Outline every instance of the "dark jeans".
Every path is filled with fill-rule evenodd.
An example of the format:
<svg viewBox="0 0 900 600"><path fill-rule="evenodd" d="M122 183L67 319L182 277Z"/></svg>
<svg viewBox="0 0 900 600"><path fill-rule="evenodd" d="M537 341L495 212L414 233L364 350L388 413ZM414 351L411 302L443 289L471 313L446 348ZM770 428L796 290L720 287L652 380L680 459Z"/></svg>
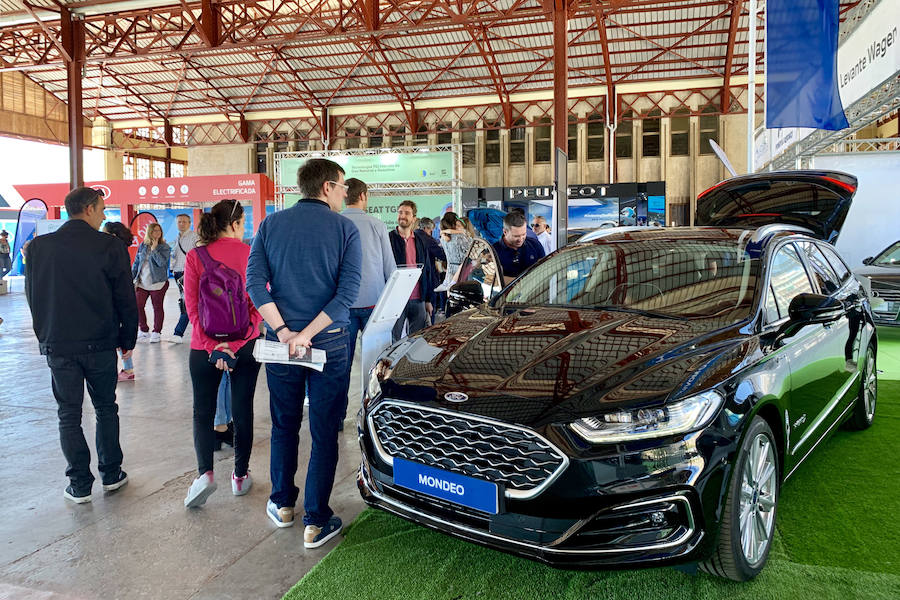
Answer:
<svg viewBox="0 0 900 600"><path fill-rule="evenodd" d="M71 356L47 355L47 362L51 372L53 393L58 405L59 428L61 448L67 463L66 474L76 492L80 494L89 493L94 479L90 469L91 455L81 427L85 381L96 415L96 429L95 444L98 456L98 467L103 482L108 484L116 481L121 467L123 456L119 441L119 421L116 401L117 355L115 350Z"/></svg>
<svg viewBox="0 0 900 600"><path fill-rule="evenodd" d="M345 420L348 407L350 378L349 374L352 370L353 362L358 335L363 331L373 311L373 308L350 308L350 321L348 329L348 375L347 381L348 385L347 391L344 395L344 408L341 421ZM367 369L368 365L362 365L362 369Z"/></svg>
<svg viewBox="0 0 900 600"><path fill-rule="evenodd" d="M402 337L404 324L408 322L408 328L407 335L410 335L426 327L426 312L423 300L409 300L403 312L392 329L392 340L395 342Z"/></svg>
<svg viewBox="0 0 900 600"><path fill-rule="evenodd" d="M188 358L193 390L193 435L199 475L212 470L215 441L214 423L220 382L224 372L209 362L209 354L203 350L192 349ZM250 340L236 354L238 362L230 374L232 410L235 436L234 446L235 454L234 472L236 476L243 477L247 473L253 440L253 401L260 365L252 356L254 341Z"/></svg>
<svg viewBox="0 0 900 600"><path fill-rule="evenodd" d="M183 272L173 272L173 276L179 291L179 301L178 299L180 314L179 320L174 330L174 335L179 336L183 336L189 322L188 313L187 315L184 299L183 276Z"/></svg>
<svg viewBox="0 0 900 600"><path fill-rule="evenodd" d="M11 259L11 255L7 253L0 253L0 278L1 278L11 271L12 267Z"/></svg>
<svg viewBox="0 0 900 600"><path fill-rule="evenodd" d="M140 331L147 333L149 329L145 311L145 307L148 297L151 299L154 313L154 324L153 331L159 333L162 331L164 312L163 306L165 294L169 287L168 279L160 290L149 291L139 287L136 288L136 298L138 307L139 327Z"/></svg>
<svg viewBox="0 0 900 600"><path fill-rule="evenodd" d="M349 376L347 357L347 329L340 329L331 333L326 330L313 339L312 347L326 351L326 362L323 373L301 366L274 364L266 364L272 425L270 474L272 485L270 500L279 507L294 507L299 495L299 488L293 483L298 465L299 432L302 419L305 391L309 392L309 428L312 442L304 492L304 525L324 526L334 513L328 505L333 485L338 457L338 429L345 404L344 398ZM267 334L267 339L274 340L274 336Z"/></svg>

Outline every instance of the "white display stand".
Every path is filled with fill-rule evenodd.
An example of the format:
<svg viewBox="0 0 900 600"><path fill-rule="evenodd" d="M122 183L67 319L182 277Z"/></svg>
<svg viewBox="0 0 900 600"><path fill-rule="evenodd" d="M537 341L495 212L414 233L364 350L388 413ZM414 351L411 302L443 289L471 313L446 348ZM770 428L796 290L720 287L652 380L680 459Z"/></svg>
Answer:
<svg viewBox="0 0 900 600"><path fill-rule="evenodd" d="M422 267L402 267L394 271L385 286L362 333L361 366L361 388L365 394L369 370L379 354L392 343L391 333L394 325L401 315L422 273Z"/></svg>

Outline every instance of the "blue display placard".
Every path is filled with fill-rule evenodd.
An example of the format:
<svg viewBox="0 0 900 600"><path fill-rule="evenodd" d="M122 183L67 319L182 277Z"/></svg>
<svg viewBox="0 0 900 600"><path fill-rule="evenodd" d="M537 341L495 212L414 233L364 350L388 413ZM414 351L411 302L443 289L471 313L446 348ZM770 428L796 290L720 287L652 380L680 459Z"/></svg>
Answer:
<svg viewBox="0 0 900 600"><path fill-rule="evenodd" d="M488 513L497 514L499 497L497 484L458 474L398 458L393 458L394 482L398 486Z"/></svg>

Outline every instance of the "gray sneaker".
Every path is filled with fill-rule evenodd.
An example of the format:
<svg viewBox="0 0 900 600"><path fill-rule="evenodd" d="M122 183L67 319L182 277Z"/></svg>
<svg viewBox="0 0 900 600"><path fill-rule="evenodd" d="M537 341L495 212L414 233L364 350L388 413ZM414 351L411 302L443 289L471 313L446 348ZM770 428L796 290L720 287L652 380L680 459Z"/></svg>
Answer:
<svg viewBox="0 0 900 600"><path fill-rule="evenodd" d="M217 489L217 485L214 480L213 471L208 471L194 480L184 501L185 508L192 508L200 506L205 503L208 497Z"/></svg>

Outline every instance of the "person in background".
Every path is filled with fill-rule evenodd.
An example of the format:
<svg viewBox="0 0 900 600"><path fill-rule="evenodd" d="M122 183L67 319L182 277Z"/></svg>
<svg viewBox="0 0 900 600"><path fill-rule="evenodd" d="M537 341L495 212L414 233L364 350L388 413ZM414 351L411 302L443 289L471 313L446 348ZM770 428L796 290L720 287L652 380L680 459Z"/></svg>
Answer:
<svg viewBox="0 0 900 600"><path fill-rule="evenodd" d="M349 219L358 229L363 258L362 262L359 294L349 310L348 345L348 365L352 368L358 334L364 329L381 294L387 281L396 268L385 224L379 219L367 213L368 192L366 184L358 178L346 179L347 189L346 208L340 213ZM349 394L349 390L344 396L345 401L340 430L346 417Z"/></svg>
<svg viewBox="0 0 900 600"><path fill-rule="evenodd" d="M447 258L447 272L443 284L435 291L445 291L449 288L466 256L472 243L473 239L468 233L462 220L453 212L447 212L442 218L440 223L441 231L441 244Z"/></svg>
<svg viewBox="0 0 900 600"><path fill-rule="evenodd" d="M342 532L342 522L329 505L338 459L338 430L345 405L350 368L347 359L349 309L359 295L362 254L359 231L352 221L338 213L347 194L343 168L328 159L315 158L307 160L298 170L297 180L304 197L292 207L269 215L260 226L253 243L247 270L247 290L269 327L266 339L287 344L291 354L311 347L326 352L326 361L322 372L301 366L266 364L272 425L270 469L272 489L266 509L267 515L279 528L292 526L299 489L294 482L298 458L299 434L306 390L309 397L309 429L312 442L304 492L304 548L318 548Z"/></svg>
<svg viewBox="0 0 900 600"><path fill-rule="evenodd" d="M163 306L165 294L169 286L168 271L171 249L164 239L161 226L154 222L147 226L144 240L140 245L132 266L132 275L135 281L140 333L138 335L138 342L160 343L164 316ZM153 332L150 334L145 311L146 301L151 298L154 314Z"/></svg>
<svg viewBox="0 0 900 600"><path fill-rule="evenodd" d="M428 217L424 217L418 220L418 228L424 231L428 235L433 237L433 233L435 228L435 221Z"/></svg>
<svg viewBox="0 0 900 600"><path fill-rule="evenodd" d="M25 293L31 313L34 330L51 372L53 393L58 405L60 444L67 463L66 474L70 482L63 495L67 499L78 504L91 502L94 477L90 469L91 455L82 430L82 408L86 383L96 414L95 442L104 492L116 491L129 481L122 467L123 455L119 440L119 420L116 399L117 347L128 359L135 345L138 315L127 250L120 241L98 231L105 217L103 193L91 188L81 187L73 190L64 198L68 219L56 232L36 237L29 245L26 267Z"/></svg>
<svg viewBox="0 0 900 600"><path fill-rule="evenodd" d="M201 506L217 487L213 471L213 460L215 441L214 421L220 384L224 371L229 369L232 397L232 407L234 426L234 467L230 478L233 495L238 496L246 494L252 486L249 464L253 440L253 402L260 365L252 356L253 346L262 318L244 290L242 300L248 303L250 323L244 339L221 342L207 334L200 322L200 281L205 268L200 252L207 252L210 258L241 274L242 283L246 283L245 276L250 250L241 240L244 229L244 210L237 200L223 200L214 205L209 213L204 213L198 224L198 236L201 247L190 250L186 258L184 277L186 307L193 330L190 345L189 367L193 391L193 435L199 475L191 484L184 502L186 509ZM237 361L232 368L221 357L214 363L209 362L214 351L220 351Z"/></svg>
<svg viewBox="0 0 900 600"><path fill-rule="evenodd" d="M432 314L435 300L434 289L434 259L429 251L434 240L423 231L414 228L417 208L414 202L406 200L399 204L397 212L398 226L388 234L397 267L422 265L422 274L392 332L393 341L399 340L403 333L404 326L407 326L407 335L417 332L425 327Z"/></svg>
<svg viewBox="0 0 900 600"><path fill-rule="evenodd" d="M125 244L126 252L133 242L133 234L127 226L120 222L107 221L103 227L104 232L114 236ZM119 348L119 356L122 358L123 368L118 372L117 381L134 381L135 377L132 353L128 353L127 359Z"/></svg>
<svg viewBox="0 0 900 600"><path fill-rule="evenodd" d="M493 246L503 270L504 280L505 285L511 282L529 267L545 256L543 248L536 238L527 237L526 221L523 212L510 212L504 218L503 236Z"/></svg>
<svg viewBox="0 0 900 600"><path fill-rule="evenodd" d="M9 242L8 231L4 230L0 232L0 278L1 278L11 271L12 267L11 256L11 248Z"/></svg>
<svg viewBox="0 0 900 600"><path fill-rule="evenodd" d="M477 231L468 218L464 217L459 217L459 219L463 224L467 233L473 240L480 237Z"/></svg>
<svg viewBox="0 0 900 600"><path fill-rule="evenodd" d="M446 254L438 238L433 236L433 232L436 228L435 222L427 216L419 220L417 228L427 234L427 238L424 238L427 244L429 255L431 258L433 267L432 272L433 276L432 287L435 288L444 280L447 272L447 259ZM435 301L432 313L426 321L426 325L431 325L434 321L435 313L443 310L445 302L445 294L439 293L435 293Z"/></svg>
<svg viewBox="0 0 900 600"><path fill-rule="evenodd" d="M187 253L197 245L198 236L191 228L191 218L186 214L179 214L176 218L178 233L171 256L171 270L179 291L179 302L180 316L173 333L172 337L168 338L169 343L183 343L183 336L189 322L184 300L183 279L184 266Z"/></svg>
<svg viewBox="0 0 900 600"><path fill-rule="evenodd" d="M537 216L533 218L531 225L531 229L536 235L544 250L545 254L550 254L552 251L552 236L550 235L549 228L544 217L540 216Z"/></svg>

